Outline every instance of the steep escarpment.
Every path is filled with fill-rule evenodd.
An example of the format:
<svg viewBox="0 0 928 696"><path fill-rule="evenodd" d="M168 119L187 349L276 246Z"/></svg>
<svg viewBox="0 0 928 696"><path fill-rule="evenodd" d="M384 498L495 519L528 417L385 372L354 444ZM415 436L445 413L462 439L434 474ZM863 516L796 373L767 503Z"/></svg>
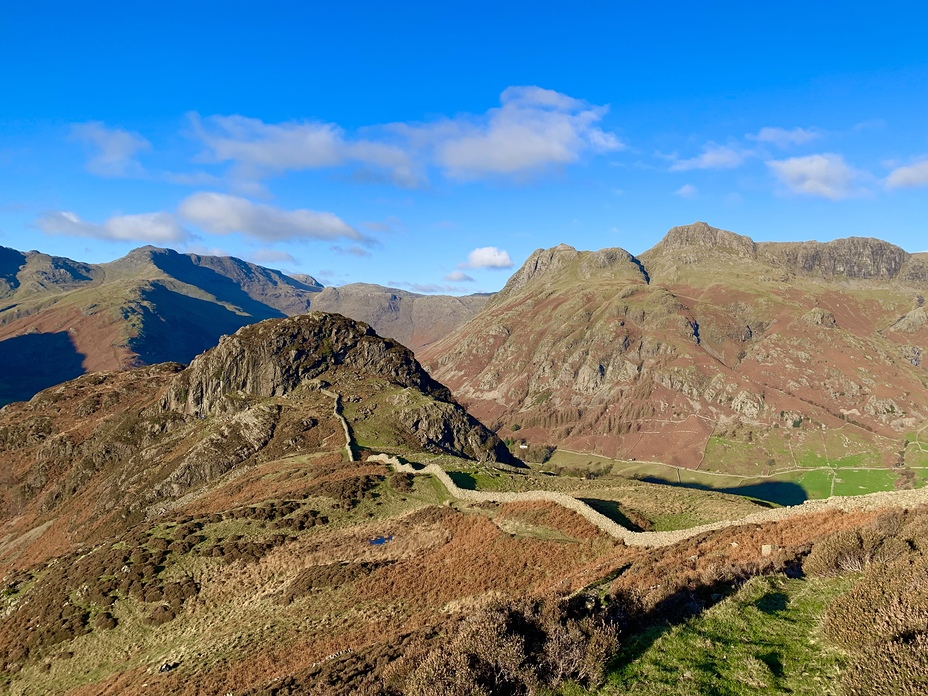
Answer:
<svg viewBox="0 0 928 696"><path fill-rule="evenodd" d="M758 246L758 255L769 264L825 278L845 277L851 279L869 279L888 280L899 279L912 282L928 282L928 266L899 247L878 239L870 238L850 237L825 243L813 242L789 243L763 243Z"/></svg>
<svg viewBox="0 0 928 696"><path fill-rule="evenodd" d="M470 322L422 355L425 365L481 418L525 439L631 459L654 459L679 465L756 475L814 463L856 461L877 467L904 464L908 455L921 456L899 442L928 419L928 379L922 358L928 336L923 307L927 287L923 260L883 241L855 238L824 243L757 243L745 236L698 223L671 229L658 245L636 258L616 248L587 253L564 245L534 252L503 290Z"/></svg>

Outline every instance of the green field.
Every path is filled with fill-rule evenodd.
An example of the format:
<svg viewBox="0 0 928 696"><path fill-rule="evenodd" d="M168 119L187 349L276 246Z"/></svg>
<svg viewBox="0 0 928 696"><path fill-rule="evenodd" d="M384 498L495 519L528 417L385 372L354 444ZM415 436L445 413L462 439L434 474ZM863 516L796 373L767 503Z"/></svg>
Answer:
<svg viewBox="0 0 928 696"><path fill-rule="evenodd" d="M872 468L849 468L856 466L866 466L874 461L873 453L858 453L830 463L828 467L816 452L807 451L799 458L803 467L766 476L754 475L740 475L679 468L655 462L635 462L615 460L597 455L558 450L546 465L552 469L583 476L584 471L612 476L637 479L642 481L743 495L781 505L796 505L808 499L822 499L834 495L846 496L893 490L901 472L881 467L878 463ZM924 453L926 469L914 469L916 487L922 487L928 479L928 453ZM722 446L717 441L715 447ZM913 454L923 454L916 450Z"/></svg>

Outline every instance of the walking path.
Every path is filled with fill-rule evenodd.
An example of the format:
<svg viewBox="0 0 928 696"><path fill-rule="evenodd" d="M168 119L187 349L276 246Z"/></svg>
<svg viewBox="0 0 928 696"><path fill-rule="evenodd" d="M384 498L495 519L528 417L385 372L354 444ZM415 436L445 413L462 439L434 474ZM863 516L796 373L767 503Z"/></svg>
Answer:
<svg viewBox="0 0 928 696"><path fill-rule="evenodd" d="M334 400L333 413L342 425L346 441L345 448L350 462L355 462L357 459L350 427L342 412L341 398L339 394L321 387L320 392Z"/></svg>

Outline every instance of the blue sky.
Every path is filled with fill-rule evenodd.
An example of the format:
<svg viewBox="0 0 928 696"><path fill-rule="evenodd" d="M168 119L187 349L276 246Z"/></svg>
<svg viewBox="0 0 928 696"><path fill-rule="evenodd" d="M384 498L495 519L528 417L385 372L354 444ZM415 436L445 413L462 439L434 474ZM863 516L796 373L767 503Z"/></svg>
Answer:
<svg viewBox="0 0 928 696"><path fill-rule="evenodd" d="M638 254L657 242L670 226L700 220L765 241L877 236L915 252L928 249L928 3L888 2L590 2L352 3L163 2L159 3L14 3L0 15L0 244L100 263L146 243L200 253L226 253L292 272L310 273L327 285L366 280L425 292L496 291L534 249L564 242L588 250L617 245Z"/></svg>

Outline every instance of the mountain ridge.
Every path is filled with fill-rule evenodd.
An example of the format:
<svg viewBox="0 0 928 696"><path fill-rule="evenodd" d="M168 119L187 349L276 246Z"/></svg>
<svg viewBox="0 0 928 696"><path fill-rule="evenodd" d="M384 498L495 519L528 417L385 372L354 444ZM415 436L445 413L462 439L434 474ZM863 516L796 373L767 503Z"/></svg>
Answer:
<svg viewBox="0 0 928 696"><path fill-rule="evenodd" d="M477 316L422 354L423 361L478 417L496 425L508 437L518 427L520 437L621 458L652 459L686 467L708 466L738 473L783 471L792 458L790 446L812 462L859 456L883 468L901 459L899 441L928 415L928 382L921 357L928 340L918 309L927 288L924 260L884 241L867 238L799 243L760 242L701 223L671 229L657 245L636 257L619 248L582 253L566 245L536 251ZM829 435L816 446L812 431L781 432L794 423L818 423ZM853 444L830 440L841 428L847 428Z"/></svg>
<svg viewBox="0 0 928 696"><path fill-rule="evenodd" d="M338 312L372 324L382 335L391 335L416 349L433 341L472 315L485 300L478 296L461 299L445 296L424 296L376 286L327 290L311 275L295 277L236 258L187 254L148 245L133 250L121 258L102 264L87 264L45 254L0 248L0 360L16 368L0 376L0 404L26 399L46 387L87 372L121 369L134 365L176 361L184 363L243 326L269 318L291 316L307 312L318 298L322 309ZM38 360L24 358L27 354L38 356Z"/></svg>

